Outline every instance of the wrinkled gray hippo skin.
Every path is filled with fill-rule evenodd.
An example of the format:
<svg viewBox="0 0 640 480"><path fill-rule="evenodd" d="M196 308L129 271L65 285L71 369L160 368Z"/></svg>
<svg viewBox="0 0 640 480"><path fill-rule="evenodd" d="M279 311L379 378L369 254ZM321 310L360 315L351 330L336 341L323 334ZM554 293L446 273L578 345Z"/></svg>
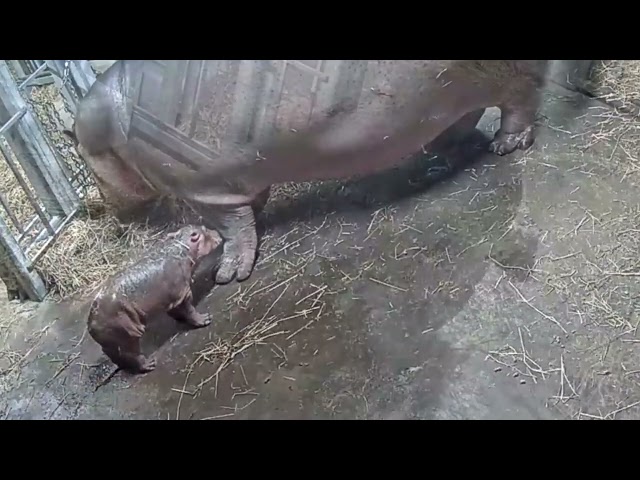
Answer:
<svg viewBox="0 0 640 480"><path fill-rule="evenodd" d="M106 200L114 205L124 208L164 195L172 195L185 201L202 214L205 222L220 232L225 240L223 256L215 278L218 283L246 280L252 272L258 244L254 218L267 201L271 185L287 182L339 179L378 172L395 166L425 146L434 150L474 128L487 107L500 107L501 125L489 148L498 155L506 155L518 149L526 150L534 143L534 124L548 67L546 60L404 60L342 61L345 72L353 65L364 66L363 80L357 89L316 107L312 115L296 115L296 108L289 105L290 116L299 119L288 123L286 128L262 128L263 135L225 135L215 142L204 142L212 153L206 157L178 158L129 133L133 103L133 85L143 69L144 60L123 60L117 62L101 76L78 106L74 133L81 154L89 165ZM272 61L252 61L255 79L261 69L274 69ZM146 93L153 105L168 101L159 93ZM200 99L216 92L200 91ZM245 115L254 118L260 114L254 111ZM224 61L239 64L248 61ZM163 61L170 68L173 61Z"/></svg>

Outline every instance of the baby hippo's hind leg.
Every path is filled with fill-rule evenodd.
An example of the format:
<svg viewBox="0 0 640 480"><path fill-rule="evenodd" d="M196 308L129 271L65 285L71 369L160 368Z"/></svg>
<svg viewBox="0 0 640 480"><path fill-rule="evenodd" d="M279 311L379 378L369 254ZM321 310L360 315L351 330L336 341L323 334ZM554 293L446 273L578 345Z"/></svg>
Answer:
<svg viewBox="0 0 640 480"><path fill-rule="evenodd" d="M177 321L181 322L196 328L202 328L211 324L211 315L197 312L193 304L192 292L190 291L186 298L177 306L168 312L169 315Z"/></svg>
<svg viewBox="0 0 640 480"><path fill-rule="evenodd" d="M132 337L115 345L112 344L103 346L103 352L119 367L133 373L147 373L155 369L157 361L153 358L148 358L141 354L140 342L140 338L136 337Z"/></svg>

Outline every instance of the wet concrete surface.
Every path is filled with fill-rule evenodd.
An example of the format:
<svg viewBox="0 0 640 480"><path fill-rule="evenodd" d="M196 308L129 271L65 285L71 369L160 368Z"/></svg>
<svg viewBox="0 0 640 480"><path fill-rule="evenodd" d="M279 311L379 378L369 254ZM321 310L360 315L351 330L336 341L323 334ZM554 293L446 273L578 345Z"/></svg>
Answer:
<svg viewBox="0 0 640 480"><path fill-rule="evenodd" d="M507 302L499 282L523 282L537 259L542 231L530 215L531 207L526 200L532 181L521 153L502 158L485 152L487 140L498 126L494 109L485 115L479 129L485 132L441 158L427 160L362 181L345 184L327 183L310 189L291 202L276 198L263 219L267 236L255 272L246 283L216 287L196 308L214 314L214 323L206 329L189 331L167 318L159 318L150 328L143 349L158 358L158 369L141 377L119 373L105 385L99 385L114 370L85 331L86 304L48 306L29 326L35 332L45 329L28 366L23 370L19 386L5 395L6 418L109 419L558 419L561 413L546 404L556 392L556 383L536 381L487 360L487 353L505 344L514 333L512 322L532 321L534 313L516 299ZM220 356L207 359L205 353L221 342L233 343L239 330L257 324L272 325L257 343L238 353L218 375ZM544 112L560 124L576 117L583 106L563 103L560 112L551 100ZM532 159L543 152L557 132L541 126L537 145L526 155ZM547 321L538 340L555 337L554 325ZM561 141L554 146L554 156L561 160L563 153ZM231 351L243 350L240 340Z"/></svg>

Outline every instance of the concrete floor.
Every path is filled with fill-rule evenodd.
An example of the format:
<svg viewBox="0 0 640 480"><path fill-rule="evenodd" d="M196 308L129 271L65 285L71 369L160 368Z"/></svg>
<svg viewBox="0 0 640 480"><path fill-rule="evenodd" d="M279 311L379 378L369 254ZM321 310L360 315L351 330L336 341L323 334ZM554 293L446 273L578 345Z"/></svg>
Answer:
<svg viewBox="0 0 640 480"><path fill-rule="evenodd" d="M267 235L257 270L246 283L217 287L197 307L216 316L211 328L185 332L165 317L152 327L145 349L158 357L157 370L138 378L118 373L111 381L95 389L114 370L84 331L84 305L47 306L29 325L30 332L46 331L35 345L17 387L4 396L6 418L151 419L543 419L586 416L639 417L632 400L640 400L636 377L625 375L638 361L637 342L607 343L608 354L581 349L584 343L597 347L599 340L635 338L635 333L582 321L566 298L530 277L543 256L567 257L579 246L585 253L596 226L579 239L560 234L575 229L585 212L574 205L587 206L597 216L634 197L633 175L621 189L618 177L595 176L588 165L599 165L605 152L579 150L575 134L585 130L585 117L603 105L557 87L547 95L537 143L531 151L502 158L486 153L478 138L442 159L426 160L391 173L345 185L329 183L301 194L291 205L275 200L265 218ZM267 332L277 334L242 352L214 379L219 361L192 363L217 340L230 341L235 332L252 323L284 320ZM498 126L494 110L482 119L481 128L488 135ZM14 347L25 349L31 345L26 340ZM615 370L623 357L625 372Z"/></svg>

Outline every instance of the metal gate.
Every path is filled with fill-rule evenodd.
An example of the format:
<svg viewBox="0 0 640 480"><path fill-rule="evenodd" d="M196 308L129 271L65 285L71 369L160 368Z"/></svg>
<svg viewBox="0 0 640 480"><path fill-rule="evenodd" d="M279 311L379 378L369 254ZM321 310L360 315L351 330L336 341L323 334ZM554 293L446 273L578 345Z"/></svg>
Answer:
<svg viewBox="0 0 640 480"><path fill-rule="evenodd" d="M34 60L19 61L3 60L0 65L0 278L5 284L10 298L27 297L36 301L43 300L47 292L42 280L34 270L34 264L46 251L76 213L80 205L78 178L82 176L89 177L85 171L74 172L62 159L34 113L32 105L22 96L31 86L53 83L58 86L68 110L74 115L77 99L86 93L95 78L86 61Z"/></svg>

